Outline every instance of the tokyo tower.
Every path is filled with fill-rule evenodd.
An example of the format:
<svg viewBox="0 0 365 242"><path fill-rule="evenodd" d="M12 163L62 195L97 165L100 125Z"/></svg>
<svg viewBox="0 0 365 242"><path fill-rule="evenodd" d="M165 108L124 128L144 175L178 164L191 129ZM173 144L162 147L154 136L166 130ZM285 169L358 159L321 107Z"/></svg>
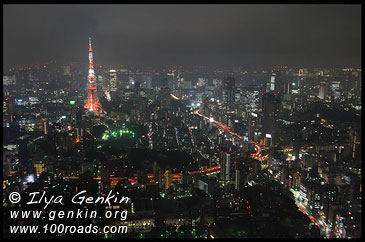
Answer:
<svg viewBox="0 0 365 242"><path fill-rule="evenodd" d="M93 55L91 42L91 38L89 36L89 63L88 84L88 93L87 100L84 106L84 108L85 108L92 112L96 112L95 113L98 117L100 111L106 113L99 100L97 93L95 77L93 63Z"/></svg>

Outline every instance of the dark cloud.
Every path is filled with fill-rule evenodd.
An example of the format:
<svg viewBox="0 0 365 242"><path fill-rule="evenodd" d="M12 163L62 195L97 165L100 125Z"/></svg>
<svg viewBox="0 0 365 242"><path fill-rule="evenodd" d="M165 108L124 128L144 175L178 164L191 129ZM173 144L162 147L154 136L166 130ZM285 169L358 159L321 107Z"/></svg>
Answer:
<svg viewBox="0 0 365 242"><path fill-rule="evenodd" d="M99 5L41 5L4 5L4 64L26 64L52 60L62 61L87 60L87 49L88 35L93 37L95 62L102 64L148 64L152 65L177 64L214 64L229 65L233 64L246 65L277 64L300 65L360 65L361 57L361 5Z"/></svg>

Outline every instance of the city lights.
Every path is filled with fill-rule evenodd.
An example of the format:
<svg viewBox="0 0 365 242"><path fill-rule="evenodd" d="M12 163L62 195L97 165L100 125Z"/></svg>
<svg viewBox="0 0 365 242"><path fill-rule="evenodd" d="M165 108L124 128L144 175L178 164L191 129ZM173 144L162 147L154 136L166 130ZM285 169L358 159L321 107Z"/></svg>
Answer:
<svg viewBox="0 0 365 242"><path fill-rule="evenodd" d="M11 239L24 238L101 239L146 238L177 239L273 238L292 239L341 239L362 238L362 176L361 117L362 95L361 40L361 5L296 6L254 5L166 5L155 7L148 5L135 5L35 6L4 4L3 125L3 237Z"/></svg>

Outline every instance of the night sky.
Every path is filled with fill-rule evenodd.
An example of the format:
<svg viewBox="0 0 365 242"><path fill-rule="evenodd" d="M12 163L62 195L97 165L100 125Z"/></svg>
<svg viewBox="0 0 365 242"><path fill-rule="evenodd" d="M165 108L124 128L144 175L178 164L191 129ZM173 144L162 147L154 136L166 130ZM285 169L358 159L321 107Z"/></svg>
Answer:
<svg viewBox="0 0 365 242"><path fill-rule="evenodd" d="M176 64L187 65L246 65L331 66L361 66L361 5L39 5L4 5L4 66L41 63L48 61L66 62L77 61L88 62L88 36L92 37L94 52L94 62L98 65L108 65L131 64L156 66Z"/></svg>

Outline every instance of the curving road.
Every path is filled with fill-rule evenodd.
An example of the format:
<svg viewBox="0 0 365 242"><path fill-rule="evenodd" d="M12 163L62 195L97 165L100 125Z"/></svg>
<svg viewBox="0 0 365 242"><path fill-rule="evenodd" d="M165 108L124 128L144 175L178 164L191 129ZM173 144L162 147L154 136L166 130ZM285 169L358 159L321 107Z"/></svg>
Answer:
<svg viewBox="0 0 365 242"><path fill-rule="evenodd" d="M215 123L215 124L219 126L231 134L236 136L237 137L241 140L243 139L243 137L232 131L225 125L221 122L209 118L199 113L199 109L197 109L193 111L193 114L197 115L205 119ZM253 141L250 142L254 144L255 144L256 153L251 156L253 158L260 161L264 159L268 158L269 155L267 154L263 156L261 156L261 152L262 150L258 143Z"/></svg>

